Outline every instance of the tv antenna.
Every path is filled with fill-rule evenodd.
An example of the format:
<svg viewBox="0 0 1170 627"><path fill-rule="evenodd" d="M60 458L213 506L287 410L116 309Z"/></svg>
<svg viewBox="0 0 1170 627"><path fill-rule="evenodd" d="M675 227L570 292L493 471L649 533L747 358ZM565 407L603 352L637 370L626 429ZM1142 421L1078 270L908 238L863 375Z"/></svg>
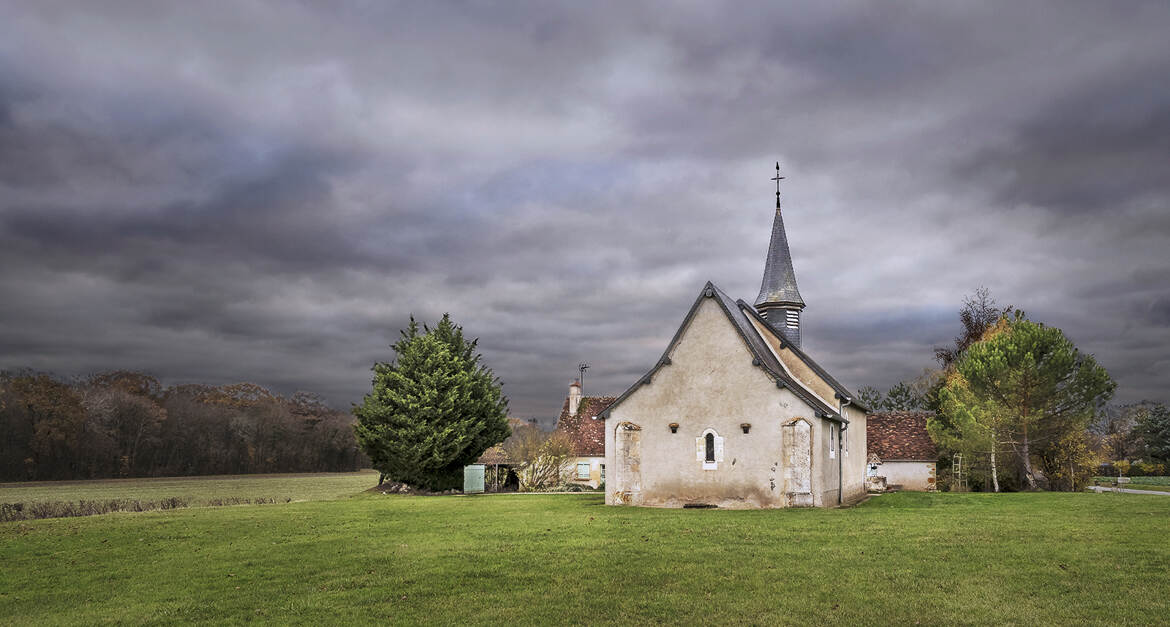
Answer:
<svg viewBox="0 0 1170 627"><path fill-rule="evenodd" d="M579 376L579 382L581 386L582 396L584 396L584 381L586 370L590 368L589 364L583 361L578 364Z"/></svg>

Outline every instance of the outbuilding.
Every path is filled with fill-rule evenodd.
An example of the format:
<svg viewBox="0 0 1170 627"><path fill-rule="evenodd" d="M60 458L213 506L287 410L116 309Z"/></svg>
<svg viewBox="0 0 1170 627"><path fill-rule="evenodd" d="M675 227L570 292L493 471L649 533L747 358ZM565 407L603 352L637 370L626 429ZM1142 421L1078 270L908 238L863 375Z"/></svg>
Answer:
<svg viewBox="0 0 1170 627"><path fill-rule="evenodd" d="M896 411L870 414L866 420L867 430L868 450L870 454L868 473L871 477L884 477L885 489L893 490L932 491L937 490L936 479L937 449L926 428L927 421L933 414L927 411Z"/></svg>

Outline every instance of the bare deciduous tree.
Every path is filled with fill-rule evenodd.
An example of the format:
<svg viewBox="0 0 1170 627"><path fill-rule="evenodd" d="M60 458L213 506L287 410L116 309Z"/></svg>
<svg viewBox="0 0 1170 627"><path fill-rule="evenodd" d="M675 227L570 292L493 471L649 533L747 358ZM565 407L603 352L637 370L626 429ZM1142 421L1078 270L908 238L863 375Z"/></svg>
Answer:
<svg viewBox="0 0 1170 627"><path fill-rule="evenodd" d="M512 435L503 445L509 460L515 463L521 490L534 491L551 489L566 482L569 462L573 455L572 441L565 434L558 432L543 432L533 425L514 427Z"/></svg>

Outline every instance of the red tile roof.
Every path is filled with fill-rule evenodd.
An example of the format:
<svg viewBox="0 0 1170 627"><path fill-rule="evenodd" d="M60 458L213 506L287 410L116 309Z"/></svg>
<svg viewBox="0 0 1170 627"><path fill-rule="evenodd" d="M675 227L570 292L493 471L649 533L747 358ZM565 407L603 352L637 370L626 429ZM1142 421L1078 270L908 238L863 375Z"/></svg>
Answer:
<svg viewBox="0 0 1170 627"><path fill-rule="evenodd" d="M924 411L896 411L871 414L867 416L867 450L870 455L876 454L882 461L935 461L938 457L938 450L926 430L926 421L934 414Z"/></svg>
<svg viewBox="0 0 1170 627"><path fill-rule="evenodd" d="M616 397L582 397L576 416L570 416L568 409L569 402L566 398L555 430L568 434L574 445L574 455L581 457L601 457L605 455L605 422L600 419L594 420L593 418L615 401Z"/></svg>

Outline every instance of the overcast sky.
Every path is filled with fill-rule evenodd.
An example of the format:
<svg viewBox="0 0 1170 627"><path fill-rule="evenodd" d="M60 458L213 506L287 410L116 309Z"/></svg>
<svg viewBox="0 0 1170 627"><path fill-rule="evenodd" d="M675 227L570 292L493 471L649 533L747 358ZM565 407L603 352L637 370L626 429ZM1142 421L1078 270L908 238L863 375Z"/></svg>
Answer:
<svg viewBox="0 0 1170 627"><path fill-rule="evenodd" d="M315 390L338 408L359 400L409 315L430 322L447 312L472 335L505 387L514 415L554 418L580 361L589 361L586 394L618 394L654 363L707 279L751 302L759 287L772 219L774 161L784 169L784 214L805 309L805 348L849 387L888 386L933 366L932 349L957 335L960 300L978 287L1065 332L1119 380L1117 401L1170 400L1170 11L1167 2L1059 2L725 4L539 3L222 3L0 2L0 368L33 367L71 376L116 368L147 370L169 383L254 381L280 392Z"/></svg>

